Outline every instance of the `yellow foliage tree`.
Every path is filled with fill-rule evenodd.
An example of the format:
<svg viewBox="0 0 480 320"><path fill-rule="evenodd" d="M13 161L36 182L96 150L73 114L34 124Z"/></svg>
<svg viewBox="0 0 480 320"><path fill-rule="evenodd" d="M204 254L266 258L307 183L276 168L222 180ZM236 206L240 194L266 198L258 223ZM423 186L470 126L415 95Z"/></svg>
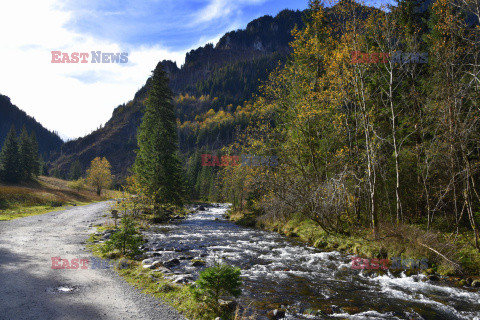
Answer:
<svg viewBox="0 0 480 320"><path fill-rule="evenodd" d="M93 159L89 168L87 171L87 182L91 185L96 188L97 195L101 194L102 189L110 187L112 182L111 165L105 157L101 158L97 157Z"/></svg>

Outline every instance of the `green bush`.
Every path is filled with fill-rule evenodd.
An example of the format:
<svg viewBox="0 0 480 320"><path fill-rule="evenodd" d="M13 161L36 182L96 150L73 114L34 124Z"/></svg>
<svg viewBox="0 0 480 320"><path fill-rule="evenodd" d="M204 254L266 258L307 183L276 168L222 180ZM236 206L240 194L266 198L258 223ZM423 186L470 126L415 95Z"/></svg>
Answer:
<svg viewBox="0 0 480 320"><path fill-rule="evenodd" d="M3 198L0 195L0 210L4 210L8 208L9 206L7 200Z"/></svg>
<svg viewBox="0 0 480 320"><path fill-rule="evenodd" d="M134 221L131 217L124 215L121 220L121 225L117 231L111 235L110 239L106 241L102 249L102 253L107 253L115 249L120 250L123 255L128 255L132 256L141 253L138 247L142 244L143 240L136 227Z"/></svg>
<svg viewBox="0 0 480 320"><path fill-rule="evenodd" d="M68 185L69 188L79 191L88 189L85 179L81 178L80 179L73 181L69 182Z"/></svg>
<svg viewBox="0 0 480 320"><path fill-rule="evenodd" d="M225 264L220 264L216 263L213 267L208 268L201 272L199 278L196 282L196 287L193 288L193 292L196 299L205 302L217 315L221 314L222 310L220 310L219 298L223 296L229 296L238 297L241 293L241 287L242 283L240 278L241 272L240 268L235 267Z"/></svg>

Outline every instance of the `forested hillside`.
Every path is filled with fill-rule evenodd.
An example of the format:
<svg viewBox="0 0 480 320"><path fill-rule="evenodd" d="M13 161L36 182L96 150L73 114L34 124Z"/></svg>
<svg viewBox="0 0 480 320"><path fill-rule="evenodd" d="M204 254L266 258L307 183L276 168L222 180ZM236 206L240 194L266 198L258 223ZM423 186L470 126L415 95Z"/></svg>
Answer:
<svg viewBox="0 0 480 320"><path fill-rule="evenodd" d="M56 157L63 142L57 134L46 129L32 117L27 115L27 114L16 106L12 104L9 97L0 94L0 146L2 146L9 131L14 124L18 135L24 125L28 131L34 133L38 142L39 151L45 161Z"/></svg>
<svg viewBox="0 0 480 320"><path fill-rule="evenodd" d="M228 154L276 155L279 160L278 166L230 166L222 169L216 182L217 194L232 202L236 208L245 209L266 221L274 221L282 225L299 214L320 226L326 233L349 234L369 230L373 238L384 237L430 253L444 250L438 230L455 234L455 241L479 249L480 198L478 188L480 181L480 110L478 17L480 13L473 7L465 5L454 6L450 2L438 0L426 11L415 1L403 1L390 12L370 12L366 20L356 18L365 14L362 7L351 1L341 2L335 11L340 33L335 31L323 7L314 0L306 29L296 32L291 59L284 68L272 74L260 97L254 103L254 121L237 141L223 151ZM457 266L447 259L462 260L466 256L451 249L447 256L442 261L454 270ZM461 241L456 237L463 232L468 232L468 237ZM419 225L421 231L404 225Z"/></svg>
<svg viewBox="0 0 480 320"><path fill-rule="evenodd" d="M174 99L179 130L180 148L186 160L194 149L205 147L217 149L233 141L234 132L237 127L244 128L248 121L244 113L249 107L248 101L258 92L259 85L266 80L270 72L280 65L284 64L291 49L288 44L293 38L290 31L296 26L303 28L303 11L284 10L275 17L265 16L250 22L245 29L230 32L221 38L217 45L209 44L187 53L185 63L180 69L172 61L161 61L170 79L170 85L175 95ZM120 184L129 173L135 158L136 140L136 133L141 121L149 80L136 94L133 100L115 109L110 120L103 127L84 137L65 143L62 147L62 154L50 167L57 176L66 177L74 160L79 159L84 171L93 158L97 156L106 157L112 163L112 170Z"/></svg>

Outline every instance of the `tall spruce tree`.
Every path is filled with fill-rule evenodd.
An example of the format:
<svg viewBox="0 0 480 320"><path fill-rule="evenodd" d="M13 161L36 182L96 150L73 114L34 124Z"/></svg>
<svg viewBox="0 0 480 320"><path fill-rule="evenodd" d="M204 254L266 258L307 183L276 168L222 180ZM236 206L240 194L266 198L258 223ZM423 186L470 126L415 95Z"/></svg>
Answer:
<svg viewBox="0 0 480 320"><path fill-rule="evenodd" d="M150 84L145 113L138 131L138 149L134 168L139 178L140 183L145 186L154 204L154 210L156 214L163 215L165 206L171 204L178 206L182 205L182 201L184 194L184 179L178 155L178 139L174 106L172 102L173 93L168 85L168 79L160 62L153 72Z"/></svg>
<svg viewBox="0 0 480 320"><path fill-rule="evenodd" d="M15 129L13 124L7 136L0 155L0 179L3 181L13 183L19 182L21 179L21 171L19 166L19 162L20 158L19 155L17 138Z"/></svg>
<svg viewBox="0 0 480 320"><path fill-rule="evenodd" d="M38 143L35 132L32 129L32 133L30 135L31 146L32 154L32 158L31 162L32 166L32 172L33 176L37 177L40 173L41 161L39 153L39 148Z"/></svg>
<svg viewBox="0 0 480 320"><path fill-rule="evenodd" d="M35 164L34 164L36 156L35 157L35 152L33 149L32 140L29 135L25 126L23 126L20 136L19 147L19 160L21 175L21 180L28 180L32 179L33 174L36 174Z"/></svg>
<svg viewBox="0 0 480 320"><path fill-rule="evenodd" d="M78 180L82 175L82 167L80 161L77 159L71 164L69 174L69 179L72 180Z"/></svg>

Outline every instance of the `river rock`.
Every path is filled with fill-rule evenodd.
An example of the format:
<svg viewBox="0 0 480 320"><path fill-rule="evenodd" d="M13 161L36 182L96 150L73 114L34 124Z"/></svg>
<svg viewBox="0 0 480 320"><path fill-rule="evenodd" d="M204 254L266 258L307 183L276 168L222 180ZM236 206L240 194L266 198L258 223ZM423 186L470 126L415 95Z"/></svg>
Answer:
<svg viewBox="0 0 480 320"><path fill-rule="evenodd" d="M139 261L143 260L147 258L145 254L141 254L139 255L135 255L133 258L133 260Z"/></svg>
<svg viewBox="0 0 480 320"><path fill-rule="evenodd" d="M196 259L192 260L191 266L196 267L200 267L205 265L205 261L199 259Z"/></svg>
<svg viewBox="0 0 480 320"><path fill-rule="evenodd" d="M478 280L476 280L472 282L471 285L472 287L476 287L476 288L480 287L480 281Z"/></svg>
<svg viewBox="0 0 480 320"><path fill-rule="evenodd" d="M343 311L341 308L335 305L332 305L331 308L334 313L342 313Z"/></svg>
<svg viewBox="0 0 480 320"><path fill-rule="evenodd" d="M181 274L183 275L179 275L174 278L173 282L176 283L186 284L190 282L191 281L193 281L193 277L189 274Z"/></svg>
<svg viewBox="0 0 480 320"><path fill-rule="evenodd" d="M275 320L285 318L285 310L283 309L275 309L273 310L272 310L267 313L267 317L272 320Z"/></svg>
<svg viewBox="0 0 480 320"><path fill-rule="evenodd" d="M198 211L205 211L206 210L204 206L202 205L198 207L197 210Z"/></svg>
<svg viewBox="0 0 480 320"><path fill-rule="evenodd" d="M156 268L155 272L160 272L166 274L171 274L172 272L171 270L165 267L161 266L160 266Z"/></svg>
<svg viewBox="0 0 480 320"><path fill-rule="evenodd" d="M377 276L376 271L377 270L368 269L363 270L362 272L365 276L370 278L375 277Z"/></svg>
<svg viewBox="0 0 480 320"><path fill-rule="evenodd" d="M433 281L438 281L440 280L438 276L434 275L429 275L428 278L428 280Z"/></svg>
<svg viewBox="0 0 480 320"><path fill-rule="evenodd" d="M174 258L170 260L163 263L163 266L168 267L166 268L171 268L172 267L180 264L180 261L178 259Z"/></svg>
<svg viewBox="0 0 480 320"><path fill-rule="evenodd" d="M233 313L234 312L237 305L238 304L234 301L231 301L219 299L218 302L221 310L225 310L225 311Z"/></svg>
<svg viewBox="0 0 480 320"><path fill-rule="evenodd" d="M149 259L145 259L142 261L142 265L152 265L155 261L154 259L150 258Z"/></svg>
<svg viewBox="0 0 480 320"><path fill-rule="evenodd" d="M113 233L107 233L103 235L101 239L102 240L109 240L112 234Z"/></svg>
<svg viewBox="0 0 480 320"><path fill-rule="evenodd" d="M469 278L465 279L466 286L467 285L469 286L472 285L473 280L470 278Z"/></svg>

